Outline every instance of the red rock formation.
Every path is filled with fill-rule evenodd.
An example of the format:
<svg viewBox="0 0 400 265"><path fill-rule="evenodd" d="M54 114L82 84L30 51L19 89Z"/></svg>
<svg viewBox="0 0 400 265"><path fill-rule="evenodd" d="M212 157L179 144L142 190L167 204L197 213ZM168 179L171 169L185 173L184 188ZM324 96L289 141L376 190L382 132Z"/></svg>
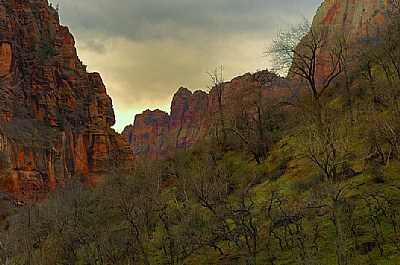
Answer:
<svg viewBox="0 0 400 265"><path fill-rule="evenodd" d="M111 128L115 121L112 103L99 74L95 73L87 73L84 66L77 56L74 39L67 27L59 25L57 12L44 0L27 1L23 0L0 1L0 181L4 190L19 196L33 197L49 191L79 175L85 176L88 183L96 183L100 175L114 169L123 170L131 168L132 155L129 145L126 140Z"/></svg>
<svg viewBox="0 0 400 265"><path fill-rule="evenodd" d="M147 110L140 114L136 115L134 124L126 128L122 134L126 136L131 144L136 160L140 159L141 157L145 157L149 154L153 154L156 156L163 156L167 149L166 142L166 135L169 128L169 121L170 123L169 115L165 112L161 111L157 109L158 110L153 111Z"/></svg>
<svg viewBox="0 0 400 265"><path fill-rule="evenodd" d="M156 158L163 157L177 150L191 148L197 143L205 140L214 130L213 125L217 119L216 114L218 113L216 88L211 89L209 94L203 91L196 91L193 93L186 88L180 87L174 96L171 105L171 116L159 110L153 111L148 110L136 116L133 125L127 126L123 133L127 138L133 149L135 156L135 160L139 160L143 158ZM285 89L284 80L265 70L254 74L246 74L223 84L222 99L223 97L223 111L228 113L230 108L229 104L234 104L236 99L243 96L243 91L257 84L263 80L271 80L262 88L265 95L272 93L277 94L282 93Z"/></svg>
<svg viewBox="0 0 400 265"><path fill-rule="evenodd" d="M170 127L168 133L169 144L168 147L171 150L178 148L183 149L189 148L204 138L206 134L205 126L203 124L203 119L207 116L208 95L202 91L191 92L186 88L180 88L173 98L171 106L171 118Z"/></svg>

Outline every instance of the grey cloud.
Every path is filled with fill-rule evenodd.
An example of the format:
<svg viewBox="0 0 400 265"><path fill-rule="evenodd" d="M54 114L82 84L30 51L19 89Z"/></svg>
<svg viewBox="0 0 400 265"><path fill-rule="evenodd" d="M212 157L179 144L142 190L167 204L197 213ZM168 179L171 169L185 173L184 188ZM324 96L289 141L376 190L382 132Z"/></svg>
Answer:
<svg viewBox="0 0 400 265"><path fill-rule="evenodd" d="M309 8L316 6L320 0L288 0L284 1L268 0L113 0L72 0L64 1L52 0L56 3L60 1L60 10L62 21L76 29L101 33L109 37L118 36L137 41L149 39L174 37L179 38L183 29L202 30L214 35L223 35L241 32L260 32L277 24L274 17L285 14L296 18L301 14L311 15L315 8Z"/></svg>

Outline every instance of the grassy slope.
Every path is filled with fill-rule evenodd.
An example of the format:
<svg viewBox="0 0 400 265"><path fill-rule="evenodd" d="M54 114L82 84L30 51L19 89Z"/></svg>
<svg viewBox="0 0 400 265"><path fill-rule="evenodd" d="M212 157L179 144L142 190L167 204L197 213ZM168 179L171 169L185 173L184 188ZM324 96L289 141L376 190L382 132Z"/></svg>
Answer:
<svg viewBox="0 0 400 265"><path fill-rule="evenodd" d="M390 166L384 168L384 183L377 182L374 172L368 169L363 160L355 159L349 162L358 174L352 177L333 184L341 188L345 186L341 201L352 204L352 217L355 221L355 225L358 230L357 247L355 236L350 233L351 225L343 210L341 217L347 247L345 251L349 264L396 264L400 258L400 253L392 240L396 241L391 221L386 210L378 209L391 206L380 205L384 200L375 202L369 197L371 193L379 197L400 195L398 176L400 167L400 163L396 161L392 162ZM263 211L270 200L272 191L277 191L273 196L284 198L285 212L296 211L310 201L311 193L318 192L321 186L332 185L329 181L324 179L319 170L310 161L303 157L286 157L290 150L286 150L288 138L276 144L269 157L263 161L263 165L257 165L254 161L244 160L243 156L232 153L222 159L234 160L243 167L251 168L255 171L261 171L271 178L253 186L251 190L256 212ZM271 220L261 215L257 221L259 227L258 234L258 242L260 246L257 253L257 264L271 264L270 257L265 244L271 243L276 255L275 264L302 264L299 247L288 248L283 250L278 247L278 241L271 238L268 230L271 225ZM317 242L318 250L309 254L314 256L307 261L311 264L337 264L337 258L335 253L336 243L335 229L329 212L321 211L319 217L321 221L319 229L320 237ZM229 258L222 259L217 253L210 251L206 255L202 254L188 259L184 264L221 264ZM314 234L311 217L305 217L302 225L303 233L308 237ZM373 217L371 217L367 207L367 203L371 204ZM285 234L284 228L277 228L277 233L281 235ZM321 195L319 204L330 201ZM376 240L380 241L382 253L377 245ZM234 257L239 254L233 251L229 255ZM295 224L288 225L295 231ZM352 148L358 148L354 144ZM303 240L307 245L307 239ZM396 217L397 223L400 218ZM315 251L310 248L310 252Z"/></svg>

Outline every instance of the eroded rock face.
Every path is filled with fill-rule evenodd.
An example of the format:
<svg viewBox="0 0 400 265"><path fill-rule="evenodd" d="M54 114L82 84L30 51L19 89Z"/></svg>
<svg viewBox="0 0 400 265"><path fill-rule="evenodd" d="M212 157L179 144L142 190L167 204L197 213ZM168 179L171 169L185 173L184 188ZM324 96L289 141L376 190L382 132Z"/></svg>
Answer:
<svg viewBox="0 0 400 265"><path fill-rule="evenodd" d="M148 110L136 116L133 124L126 127L123 133L127 138L133 149L136 163L143 159L153 159L163 157L176 151L191 148L196 144L203 141L215 132L214 123L218 123L217 116L219 109L217 101L217 93L216 88L211 89L209 93L199 90L192 93L188 88L180 87L174 96L171 105L171 116L159 110L152 111ZM223 84L221 94L223 105L223 112L228 114L232 104L236 104L235 99L240 98L244 96L243 92L251 87L259 85L258 82L263 80L270 81L261 89L265 95L272 93L277 94L284 93L286 86L284 80L265 70L254 74L246 74Z"/></svg>
<svg viewBox="0 0 400 265"><path fill-rule="evenodd" d="M166 154L162 153L167 151L166 140L167 133L169 129L170 118L168 114L160 110L151 111L147 110L140 114L136 115L134 124L125 128L124 132L122 134L126 136L131 145L135 155L135 160L138 160L142 157L146 157L150 153L156 156L162 156Z"/></svg>
<svg viewBox="0 0 400 265"><path fill-rule="evenodd" d="M184 149L192 147L198 142L204 139L206 135L205 124L205 118L207 115L207 109L209 97L204 91L196 91L193 93L186 88L180 88L174 96L171 105L171 118L170 127L168 133L169 144L168 146L170 150L179 149Z"/></svg>
<svg viewBox="0 0 400 265"><path fill-rule="evenodd" d="M107 93L99 73L87 73L85 67L77 56L74 39L67 27L59 25L57 12L44 0L27 1L23 0L0 1L0 143L0 180L3 190L21 197L37 197L77 177L82 177L94 185L99 179L100 175L114 169L122 170L131 169L132 153L126 139L110 128L115 122L111 99Z"/></svg>
<svg viewBox="0 0 400 265"><path fill-rule="evenodd" d="M343 48L345 49L341 55L347 62L349 68L353 62L355 62L358 55L369 43L378 41L384 33L391 18L398 13L393 0L325 0L318 9L312 23L312 28L313 32L323 32L322 47L318 52L317 57L316 79L321 81L333 70L331 56Z"/></svg>
<svg viewBox="0 0 400 265"><path fill-rule="evenodd" d="M385 24L395 12L395 7L392 0L326 0L321 5L317 11L313 21L313 27L316 27L320 25L329 26L329 34L344 34L348 37L360 40L364 40L369 37L374 37L385 29ZM331 38L327 35L327 39Z"/></svg>

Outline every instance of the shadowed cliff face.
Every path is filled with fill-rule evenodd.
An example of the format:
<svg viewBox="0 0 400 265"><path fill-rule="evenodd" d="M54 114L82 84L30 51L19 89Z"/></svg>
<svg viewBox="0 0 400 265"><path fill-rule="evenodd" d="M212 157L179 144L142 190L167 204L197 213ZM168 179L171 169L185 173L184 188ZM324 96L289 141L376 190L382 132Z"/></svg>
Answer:
<svg viewBox="0 0 400 265"><path fill-rule="evenodd" d="M0 0L0 173L0 180L5 192L11 192L19 196L33 197L49 191L77 176L83 176L90 183L95 183L100 175L113 169L123 170L131 168L132 154L127 141L110 128L115 122L111 99L106 93L106 89L99 74L95 73L87 73L85 67L77 56L74 39L67 27L59 25L57 12L48 4L47 0Z"/></svg>

